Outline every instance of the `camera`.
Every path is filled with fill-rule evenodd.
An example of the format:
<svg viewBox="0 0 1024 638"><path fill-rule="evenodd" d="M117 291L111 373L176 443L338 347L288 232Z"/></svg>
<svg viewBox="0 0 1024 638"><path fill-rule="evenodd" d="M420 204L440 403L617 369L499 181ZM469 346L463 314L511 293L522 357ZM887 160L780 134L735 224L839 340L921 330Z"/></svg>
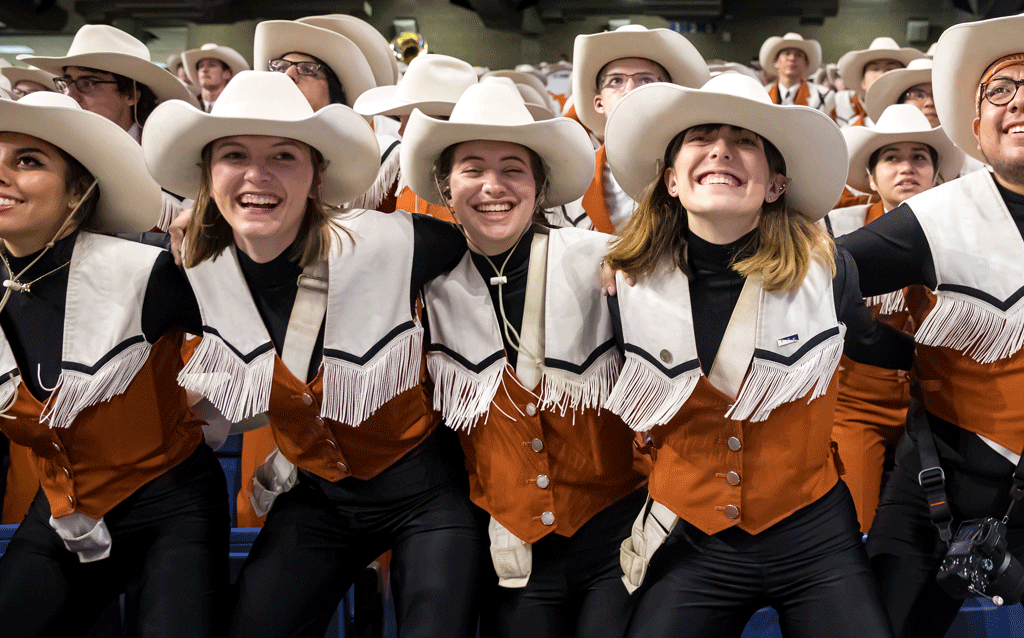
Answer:
<svg viewBox="0 0 1024 638"><path fill-rule="evenodd" d="M956 599L963 599L975 594L990 597L996 605L1013 604L1020 602L1024 593L1024 568L1014 555L1007 550L1006 526L996 518L990 517L963 522L958 530L942 563L937 576L937 582L947 594Z"/></svg>

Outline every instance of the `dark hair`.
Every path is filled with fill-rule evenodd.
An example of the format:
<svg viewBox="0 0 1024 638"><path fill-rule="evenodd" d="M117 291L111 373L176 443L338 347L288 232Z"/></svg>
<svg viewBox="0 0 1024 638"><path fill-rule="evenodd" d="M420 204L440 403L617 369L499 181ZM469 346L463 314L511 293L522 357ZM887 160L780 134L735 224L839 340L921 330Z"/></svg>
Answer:
<svg viewBox="0 0 1024 638"><path fill-rule="evenodd" d="M218 63L223 71L232 71L229 65L218 58L208 57L197 60L194 70L198 70L198 64L204 60L212 60Z"/></svg>
<svg viewBox="0 0 1024 638"><path fill-rule="evenodd" d="M76 194L80 196L84 195L95 180L91 172L87 169L76 159L61 149L55 146L67 166L65 174L65 192ZM82 201L75 212L74 228L81 228L88 227L95 215L100 195L100 188L98 183L86 200Z"/></svg>
<svg viewBox="0 0 1024 638"><path fill-rule="evenodd" d="M326 78L328 87L328 96L330 104L339 104L351 106L348 102L342 83L336 74L330 66L318 58L307 53L299 51L291 51L282 55L296 54L308 56L315 62L320 64Z"/></svg>
<svg viewBox="0 0 1024 638"><path fill-rule="evenodd" d="M888 144L875 150L869 157L867 167L869 173L873 176L882 151L884 149L892 144ZM931 145L923 144L929 151L933 170L938 170L939 159L937 151Z"/></svg>
<svg viewBox="0 0 1024 638"><path fill-rule="evenodd" d="M617 59L607 63L600 69L596 77L596 90L599 94L601 90L601 85L605 76L607 67L622 58ZM626 57L638 57L639 59L643 59L655 65L660 73L670 82L672 81L671 75L668 72L661 64L653 60L636 56L623 56Z"/></svg>
<svg viewBox="0 0 1024 638"><path fill-rule="evenodd" d="M531 172L535 182L535 206L533 215L534 221L542 223L545 221L544 209L548 186L547 170L541 157L532 148L523 147L527 150L530 161ZM442 151L431 170L433 180L443 200L447 201L451 198L450 181L453 167L455 150L461 142L449 146Z"/></svg>

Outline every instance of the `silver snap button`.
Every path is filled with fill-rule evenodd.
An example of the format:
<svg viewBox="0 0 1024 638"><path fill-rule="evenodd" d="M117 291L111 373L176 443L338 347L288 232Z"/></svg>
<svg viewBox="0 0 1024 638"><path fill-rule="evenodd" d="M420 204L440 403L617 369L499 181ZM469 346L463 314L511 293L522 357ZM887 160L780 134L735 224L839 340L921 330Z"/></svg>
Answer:
<svg viewBox="0 0 1024 638"><path fill-rule="evenodd" d="M312 405L313 401L313 397L311 395L307 394L302 394L301 399L302 403L306 406L308 406Z"/></svg>
<svg viewBox="0 0 1024 638"><path fill-rule="evenodd" d="M729 471L725 477L728 483L733 486L739 485L740 481L740 477L738 473L734 471Z"/></svg>
<svg viewBox="0 0 1024 638"><path fill-rule="evenodd" d="M729 437L727 442L728 446L732 451L736 451L740 450L742 446L739 438L735 437Z"/></svg>
<svg viewBox="0 0 1024 638"><path fill-rule="evenodd" d="M550 482L549 477L546 475L542 474L537 476L536 483L540 488L545 489L547 488Z"/></svg>
<svg viewBox="0 0 1024 638"><path fill-rule="evenodd" d="M547 526L553 525L555 518L553 513L549 511L542 512L541 521L542 523Z"/></svg>
<svg viewBox="0 0 1024 638"><path fill-rule="evenodd" d="M318 416L319 417L315 417L315 422L322 427L325 427L325 422L322 418Z"/></svg>
<svg viewBox="0 0 1024 638"><path fill-rule="evenodd" d="M529 403L526 407L526 411L527 415L531 416L535 416L537 413L537 406L533 403Z"/></svg>
<svg viewBox="0 0 1024 638"><path fill-rule="evenodd" d="M724 513L728 518L733 519L738 518L739 514L739 508L734 505L729 504L724 509Z"/></svg>
<svg viewBox="0 0 1024 638"><path fill-rule="evenodd" d="M531 443L531 447L534 452L539 452L544 449L544 445L543 441L538 438L534 438Z"/></svg>
<svg viewBox="0 0 1024 638"><path fill-rule="evenodd" d="M672 362L672 354L667 349L663 349L660 353L660 358L664 363L668 364Z"/></svg>

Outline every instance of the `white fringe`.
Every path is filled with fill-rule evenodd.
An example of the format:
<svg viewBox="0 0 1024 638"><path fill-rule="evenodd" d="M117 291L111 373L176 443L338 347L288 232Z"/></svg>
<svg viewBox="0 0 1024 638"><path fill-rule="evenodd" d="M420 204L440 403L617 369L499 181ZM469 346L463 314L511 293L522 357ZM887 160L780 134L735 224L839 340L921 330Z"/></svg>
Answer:
<svg viewBox="0 0 1024 638"><path fill-rule="evenodd" d="M866 305L870 307L879 306L879 314L883 316L892 315L903 311L907 309L903 289L882 295L872 296L865 299Z"/></svg>
<svg viewBox="0 0 1024 638"><path fill-rule="evenodd" d="M376 210L390 190L395 183L399 173L400 146L390 153L380 168L374 184L362 195L346 206L348 208ZM401 192L397 190L396 195Z"/></svg>
<svg viewBox="0 0 1024 638"><path fill-rule="evenodd" d="M335 358L323 357L323 401L321 409L321 417L357 427L382 406L399 394L419 384L423 331L422 327L417 325L398 336L363 366Z"/></svg>
<svg viewBox="0 0 1024 638"><path fill-rule="evenodd" d="M701 376L701 371L699 367L671 380L666 377L660 370L642 357L628 353L619 378L603 406L619 416L635 431L646 431L657 425L665 424L674 417L691 395Z"/></svg>
<svg viewBox="0 0 1024 638"><path fill-rule="evenodd" d="M502 381L504 369L507 364L507 358L501 358L479 374L473 374L455 362L446 354L439 352L432 352L427 355L427 366L435 385L434 392L434 409L440 412L448 427L469 432L480 417L488 414L494 397Z"/></svg>
<svg viewBox="0 0 1024 638"><path fill-rule="evenodd" d="M593 364L580 375L573 374L559 369L545 368L542 389L542 399L540 404L541 410L558 411L562 417L569 411L575 412L579 410L595 409L599 410L608 398L617 379L622 365L621 354L617 348L611 348L600 356Z"/></svg>
<svg viewBox="0 0 1024 638"><path fill-rule="evenodd" d="M843 335L836 335L826 340L807 353L791 367L774 362L755 358L736 401L726 414L727 418L757 422L764 421L776 407L806 396L808 404L825 393L838 366L843 350Z"/></svg>
<svg viewBox="0 0 1024 638"><path fill-rule="evenodd" d="M20 375L15 374L0 387L0 417L10 419L16 418L6 414L14 405L17 401L18 391L21 379Z"/></svg>
<svg viewBox="0 0 1024 638"><path fill-rule="evenodd" d="M218 336L207 333L196 349L192 357L178 375L178 382L183 388L203 395L221 412L228 421L234 423L268 410L276 351L272 348L257 357L249 365L244 364Z"/></svg>
<svg viewBox="0 0 1024 638"><path fill-rule="evenodd" d="M1012 356L1024 345L1024 298L1004 313L981 301L958 293L938 292L936 304L917 331L915 339L921 345L949 347L965 354L980 363L989 363Z"/></svg>
<svg viewBox="0 0 1024 638"><path fill-rule="evenodd" d="M149 356L151 345L144 341L127 348L105 364L93 375L64 369L61 373L55 388L43 409L40 418L41 423L49 422L51 428L66 428L70 426L81 410L105 401L124 393Z"/></svg>

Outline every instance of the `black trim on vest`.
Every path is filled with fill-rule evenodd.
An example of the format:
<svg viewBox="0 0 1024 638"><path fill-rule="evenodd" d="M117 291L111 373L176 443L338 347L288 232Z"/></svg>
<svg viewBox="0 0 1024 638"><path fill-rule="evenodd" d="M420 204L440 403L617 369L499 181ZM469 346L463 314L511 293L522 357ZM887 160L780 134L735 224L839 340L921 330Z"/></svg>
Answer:
<svg viewBox="0 0 1024 638"><path fill-rule="evenodd" d="M144 336L140 335L126 339L121 342L95 363L94 365L90 366L79 363L67 361L62 361L61 365L62 369L84 373L90 375L94 374L106 363L126 349L134 345L145 341Z"/></svg>
<svg viewBox="0 0 1024 638"><path fill-rule="evenodd" d="M699 360L695 358L670 369L665 367L657 358L644 350L632 344L627 343L623 346L625 351L635 353L656 367L662 374L671 379L693 370L700 368L700 364Z"/></svg>
<svg viewBox="0 0 1024 638"><path fill-rule="evenodd" d="M432 343L428 348L428 352L440 352L448 355L460 365L470 371L474 373L478 374L500 359L505 357L504 350L497 351L483 360L478 364L474 365L458 353L443 345L438 343Z"/></svg>
<svg viewBox="0 0 1024 638"><path fill-rule="evenodd" d="M577 365L570 362L552 358L545 358L544 363L546 367L559 369L579 375L591 366L597 358L616 346L614 337L597 347L587 358L582 364Z"/></svg>
<svg viewBox="0 0 1024 638"><path fill-rule="evenodd" d="M274 350L274 345L271 340L259 346L247 354L243 354L222 336L215 328L205 325L203 325L203 332L219 337L226 346L241 360L246 364L251 363L254 359L270 350Z"/></svg>
<svg viewBox="0 0 1024 638"><path fill-rule="evenodd" d="M356 355L338 350L324 348L323 355L325 358L330 357L354 363L361 366L364 365L401 333L415 326L414 322L411 320L398 325L368 349L364 355Z"/></svg>
<svg viewBox="0 0 1024 638"><path fill-rule="evenodd" d="M945 291L959 293L982 301L989 304L1001 311L1006 312L1024 297L1024 286L1018 289L1004 301L999 300L990 294L978 289L967 286L955 284L941 284L936 287L936 291Z"/></svg>
<svg viewBox="0 0 1024 638"><path fill-rule="evenodd" d="M784 365L789 366L796 362L812 349L826 340L841 333L838 326L826 330L816 335L805 343L794 353L790 355L783 355L763 349L755 349L753 357L774 362Z"/></svg>

